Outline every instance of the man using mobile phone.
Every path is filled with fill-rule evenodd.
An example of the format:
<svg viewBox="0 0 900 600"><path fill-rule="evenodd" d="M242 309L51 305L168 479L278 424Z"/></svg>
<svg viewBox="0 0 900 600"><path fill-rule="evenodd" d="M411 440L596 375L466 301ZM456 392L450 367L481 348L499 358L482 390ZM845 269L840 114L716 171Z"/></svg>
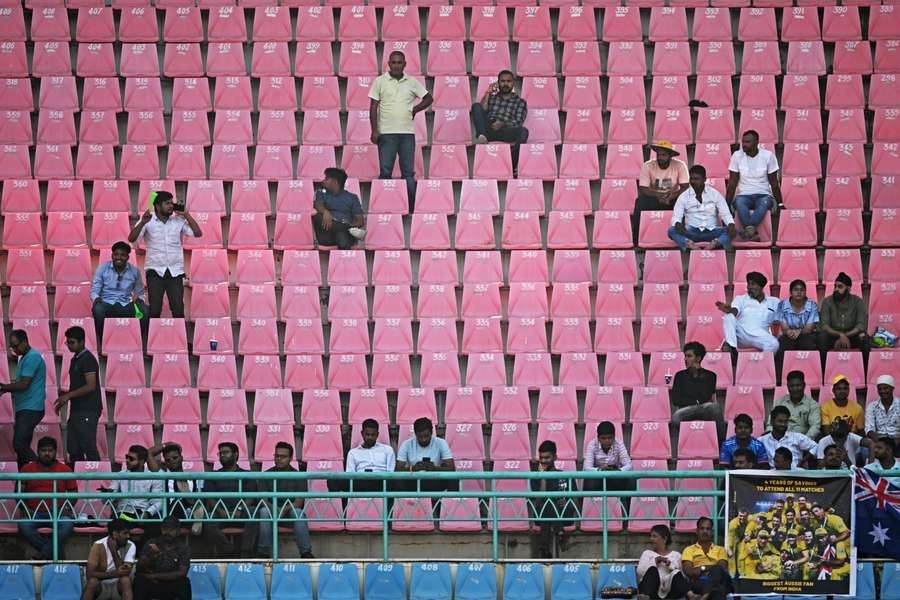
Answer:
<svg viewBox="0 0 900 600"><path fill-rule="evenodd" d="M436 472L441 471L455 471L455 465L450 447L444 439L434 436L434 428L430 419L425 416L416 420L413 425L414 437L409 438L402 443L398 451L395 470L415 472L424 471ZM454 491L458 489L458 481L449 479L424 479L419 481L413 480L398 481L398 486L410 491L415 491L418 483L421 491Z"/></svg>
<svg viewBox="0 0 900 600"><path fill-rule="evenodd" d="M471 114L476 134L475 143L484 144L491 142L503 142L512 144L512 165L517 171L519 148L519 144L527 143L529 132L523 125L527 115L527 102L516 93L513 72L504 69L498 75L497 82L490 84L479 102L472 105Z"/></svg>

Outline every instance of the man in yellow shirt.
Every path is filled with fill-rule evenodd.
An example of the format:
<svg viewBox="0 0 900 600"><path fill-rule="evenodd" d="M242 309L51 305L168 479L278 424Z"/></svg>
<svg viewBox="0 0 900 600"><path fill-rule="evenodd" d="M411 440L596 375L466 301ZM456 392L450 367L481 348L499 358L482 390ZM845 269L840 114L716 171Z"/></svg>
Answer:
<svg viewBox="0 0 900 600"><path fill-rule="evenodd" d="M757 532L757 538L745 544L746 548L742 553L743 563L740 567L741 577L749 579L779 579L781 575L780 553L770 542L770 535L767 530L762 529Z"/></svg>
<svg viewBox="0 0 900 600"><path fill-rule="evenodd" d="M727 539L728 547L727 551L729 572L735 577L738 573L738 558L741 547L747 545L745 539L749 540L748 536L752 537L759 526L756 520L750 518L748 509L742 507L738 511L738 515L729 522Z"/></svg>
<svg viewBox="0 0 900 600"><path fill-rule="evenodd" d="M820 527L815 532L815 539L814 548L810 551L809 568L809 578L815 580L838 580L843 579L849 575L849 567L850 563L847 552L843 544L834 545L830 543L828 531L824 527Z"/></svg>
<svg viewBox="0 0 900 600"><path fill-rule="evenodd" d="M781 544L781 558L783 566L783 577L787 580L802 580L805 570L804 564L808 561L808 555L805 542L799 538L798 531L794 529L787 530L785 541Z"/></svg>
<svg viewBox="0 0 900 600"><path fill-rule="evenodd" d="M685 548L682 553L682 571L689 581L691 591L697 594L703 594L707 600L725 600L731 588L731 582L727 571L728 563L726 552L724 547L713 544L713 521L706 517L700 517L697 522L697 543Z"/></svg>
<svg viewBox="0 0 900 600"><path fill-rule="evenodd" d="M848 424L850 431L859 435L864 435L865 415L859 404L850 398L851 384L846 376L840 375L834 379L832 386L832 398L821 407L822 436L829 435L833 421L840 419Z"/></svg>

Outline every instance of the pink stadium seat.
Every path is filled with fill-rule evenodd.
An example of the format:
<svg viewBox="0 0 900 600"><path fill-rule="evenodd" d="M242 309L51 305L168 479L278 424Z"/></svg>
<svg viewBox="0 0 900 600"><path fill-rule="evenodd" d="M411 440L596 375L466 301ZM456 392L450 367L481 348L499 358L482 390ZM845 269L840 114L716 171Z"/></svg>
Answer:
<svg viewBox="0 0 900 600"><path fill-rule="evenodd" d="M324 340L322 330L320 315L290 318L284 314L286 310L282 307L282 319L286 319L286 328L284 336L284 354L324 354Z"/></svg>
<svg viewBox="0 0 900 600"><path fill-rule="evenodd" d="M551 211L548 220L547 247L551 249L578 248L587 248L587 235L583 215L573 211Z"/></svg>
<svg viewBox="0 0 900 600"><path fill-rule="evenodd" d="M127 453L129 446L137 444L150 448L154 443L153 429L151 424L121 424L116 426L115 439L113 455L118 461Z"/></svg>
<svg viewBox="0 0 900 600"><path fill-rule="evenodd" d="M514 41L552 40L552 35L550 20L550 9L546 7L520 6L515 8L512 35Z"/></svg>
<svg viewBox="0 0 900 600"><path fill-rule="evenodd" d="M561 210L576 211L586 215L592 213L593 203L590 191L590 185L587 179L564 178L555 180L551 204L551 210ZM525 192L528 192L529 209L541 212L545 209L543 197L539 197L540 188L536 186L537 181L517 180L519 186L513 188L513 194L510 194L508 186L506 208L511 211L511 203L525 198Z"/></svg>
<svg viewBox="0 0 900 600"><path fill-rule="evenodd" d="M602 250L597 254L599 255L597 279L598 283L624 283L633 284L637 282L637 268L634 253L633 251L620 251L616 250L608 251Z"/></svg>
<svg viewBox="0 0 900 600"><path fill-rule="evenodd" d="M528 432L528 425L524 423L504 422L505 423L494 422L491 427L491 440L490 447L491 459L495 461L509 459L527 460L531 455L531 447Z"/></svg>
<svg viewBox="0 0 900 600"><path fill-rule="evenodd" d="M845 375L848 379L853 387L858 388L864 387L866 381L861 352L828 351L824 371L824 383L832 382L837 375Z"/></svg>
<svg viewBox="0 0 900 600"><path fill-rule="evenodd" d="M711 421L691 421L681 423L679 431L678 454L679 459L716 459L719 455L718 441L715 422Z"/></svg>
<svg viewBox="0 0 900 600"><path fill-rule="evenodd" d="M23 10L21 6L15 5L10 6L4 6L3 15L0 15L0 26L4 32L4 39L10 41L20 41L24 42L26 39L26 31ZM34 29L39 15L35 15L32 25L32 39L34 39ZM66 21L66 35L63 39L68 39L68 24Z"/></svg>
<svg viewBox="0 0 900 600"><path fill-rule="evenodd" d="M495 76L498 71L510 65L509 47L506 41L494 41L482 40L480 41L475 41L473 50L471 74L475 76ZM455 74L449 71L436 74ZM439 45L443 45L448 42L439 42Z"/></svg>
<svg viewBox="0 0 900 600"><path fill-rule="evenodd" d="M630 352L634 350L635 346L635 342L632 328L630 326L630 321L619 317L609 317L597 320L594 344L595 348L611 351L624 352Z"/></svg>
<svg viewBox="0 0 900 600"><path fill-rule="evenodd" d="M785 111L785 121L783 139L784 143L795 142L812 142L821 143L823 138L821 117L819 113L805 108L798 109L789 109Z"/></svg>
<svg viewBox="0 0 900 600"><path fill-rule="evenodd" d="M705 367L717 374L717 388L722 389L733 384L735 380L730 354L719 352L708 352L704 361Z"/></svg>
<svg viewBox="0 0 900 600"><path fill-rule="evenodd" d="M859 9L857 6L849 6L845 7L826 7L824 11L822 31L822 40L828 42L834 42L848 40L861 40L862 36ZM875 14L874 10L871 14Z"/></svg>
<svg viewBox="0 0 900 600"><path fill-rule="evenodd" d="M823 243L828 247L857 247L863 245L864 235L861 210L839 208L826 211L826 217Z"/></svg>
<svg viewBox="0 0 900 600"><path fill-rule="evenodd" d="M678 329L678 316L654 316L641 322L642 323L639 342L639 346L642 352L665 351L677 351L680 347Z"/></svg>
<svg viewBox="0 0 900 600"><path fill-rule="evenodd" d="M690 253L689 264L687 279L689 283L719 283L728 281L728 273L725 252L721 251L698 250Z"/></svg>
<svg viewBox="0 0 900 600"><path fill-rule="evenodd" d="M148 6L135 6L121 9L119 20L119 41L127 43L156 43L159 39L159 35L156 10Z"/></svg>
<svg viewBox="0 0 900 600"><path fill-rule="evenodd" d="M381 39L385 41L403 40L404 41L418 41L421 37L418 9L404 6L396 6L384 11L381 34ZM433 37L429 33L429 39L444 39Z"/></svg>
<svg viewBox="0 0 900 600"><path fill-rule="evenodd" d="M780 252L780 257L778 275L778 280L784 283L797 279L813 284L818 281L818 269L816 256L816 252L811 249L793 249Z"/></svg>
<svg viewBox="0 0 900 600"><path fill-rule="evenodd" d="M190 370L187 353L165 353L154 355L152 361L150 384L151 388L156 391L162 390L168 387L189 387L191 383Z"/></svg>
<svg viewBox="0 0 900 600"><path fill-rule="evenodd" d="M130 112L128 116L128 124L126 136L127 142L133 144L143 144L160 146L167 144L163 115L161 111L142 111L138 112Z"/></svg>
<svg viewBox="0 0 900 600"><path fill-rule="evenodd" d="M265 41L267 42L259 42L254 44L251 62L251 75L255 77L270 76L274 76L291 77L290 57L287 42Z"/></svg>
<svg viewBox="0 0 900 600"><path fill-rule="evenodd" d="M817 239L816 220L814 211L790 209L780 213L778 236L779 245L783 247L815 247Z"/></svg>
<svg viewBox="0 0 900 600"><path fill-rule="evenodd" d="M497 40L505 40L509 38L507 8L486 6L472 9L471 24L469 38L472 41ZM443 18L452 18L452 14ZM446 39L457 39L456 36Z"/></svg>
<svg viewBox="0 0 900 600"><path fill-rule="evenodd" d="M18 111L6 111L0 118L0 141L6 144L20 144L31 145L33 141L33 135L30 116L28 112ZM45 113L49 114L50 111L41 111L40 116L46 119ZM62 111L51 111L62 116Z"/></svg>
<svg viewBox="0 0 900 600"><path fill-rule="evenodd" d="M900 39L900 29L896 23L897 11L896 6L890 5L883 6L879 6L877 10L870 10L868 26L868 39L877 41L884 40Z"/></svg>
<svg viewBox="0 0 900 600"><path fill-rule="evenodd" d="M733 114L730 110L714 109L699 109L696 134L696 142L720 142L730 144L735 138L735 126L733 118Z"/></svg>
<svg viewBox="0 0 900 600"><path fill-rule="evenodd" d="M345 77L352 75L370 75L377 72L378 68L376 59L374 42L350 41L341 44L338 72L338 75ZM322 72L317 74L327 75L331 73ZM297 74L300 75L299 64Z"/></svg>
<svg viewBox="0 0 900 600"><path fill-rule="evenodd" d="M822 37L816 8L804 6L799 6L789 11L783 11L782 17L781 36L782 41L788 42L799 41L815 41L823 38Z"/></svg>
<svg viewBox="0 0 900 600"><path fill-rule="evenodd" d="M71 149L68 145L46 144L37 144L35 152L34 173L35 179L70 179L74 177L74 170L72 158Z"/></svg>
<svg viewBox="0 0 900 600"><path fill-rule="evenodd" d="M756 385L767 388L771 388L775 386L774 356L770 353L756 352L740 352L738 356L736 375L736 380L743 385Z"/></svg>
<svg viewBox="0 0 900 600"><path fill-rule="evenodd" d="M652 66L652 72L655 77L654 84L656 80L656 76L673 77L675 76L684 77L692 74L690 48L687 41L665 41L654 44L655 48Z"/></svg>
<svg viewBox="0 0 900 600"><path fill-rule="evenodd" d="M872 73L872 56L868 41L840 41L835 44L835 53L833 59L833 70L835 74L854 74L867 75Z"/></svg>
<svg viewBox="0 0 900 600"><path fill-rule="evenodd" d="M630 421L635 424L650 422L669 423L671 415L671 409L669 408L668 389L657 387L635 387L632 394L632 400L630 416Z"/></svg>
<svg viewBox="0 0 900 600"><path fill-rule="evenodd" d="M728 386L726 390L726 394L724 414L726 421L732 421L736 415L743 413L747 414L756 422L763 422L765 419L765 413L762 388L753 386L737 385L739 386ZM810 384L815 383L810 376Z"/></svg>
<svg viewBox="0 0 900 600"><path fill-rule="evenodd" d="M127 111L140 110L163 110L164 106L160 81L158 77L131 77L126 79L125 93L124 98L124 106ZM110 80L110 86L114 81Z"/></svg>
<svg viewBox="0 0 900 600"><path fill-rule="evenodd" d="M567 76L565 79L562 108L569 111L580 109L595 109L602 103L599 78L595 76ZM629 76L611 78L609 98L607 100L607 107L626 107L635 103L629 99L616 102L613 90L620 89L629 93L639 93L640 100L644 98L643 88L630 87L623 84L617 88L613 88L613 81L622 81L633 78ZM642 106L646 104L645 100L636 103Z"/></svg>
<svg viewBox="0 0 900 600"><path fill-rule="evenodd" d="M12 213L28 213L32 212L37 213L41 212L41 205L38 181L33 179L8 179L4 181L2 197L0 201L1 209L3 214Z"/></svg>
<svg viewBox="0 0 900 600"><path fill-rule="evenodd" d="M874 145L872 158L871 175L881 175L890 176L896 174L898 166L900 168L900 154L897 149L897 144L878 143Z"/></svg>
<svg viewBox="0 0 900 600"><path fill-rule="evenodd" d="M406 532L429 532L434 530L434 523L432 515L432 500L428 498L398 498L393 505L392 514L392 527L395 531Z"/></svg>
<svg viewBox="0 0 900 600"><path fill-rule="evenodd" d="M513 170L509 145L492 143L485 145L477 145L475 149L475 155L473 165L473 177L477 179L506 179L511 178Z"/></svg>
<svg viewBox="0 0 900 600"><path fill-rule="evenodd" d="M672 457L671 442L668 431L668 423L646 422L633 427L631 443L631 455L633 459L668 459Z"/></svg>
<svg viewBox="0 0 900 600"><path fill-rule="evenodd" d="M165 47L165 51L163 65L163 74L168 77L200 77L204 74L200 48L200 45L196 43L180 43L176 44L168 43Z"/></svg>
<svg viewBox="0 0 900 600"><path fill-rule="evenodd" d="M857 281L863 281L863 273L860 253L859 249L826 249L824 256L822 282L832 282L841 271L845 272L853 279ZM870 255L870 261L868 279L874 281L884 280L891 277L888 272L879 268L885 265L882 261L893 257L890 250L873 250Z"/></svg>
<svg viewBox="0 0 900 600"><path fill-rule="evenodd" d="M107 144L118 145L119 141L119 134L116 119L116 115L114 110L97 110L85 111L82 115L80 127L79 138L82 144Z"/></svg>
<svg viewBox="0 0 900 600"><path fill-rule="evenodd" d="M775 79L773 75L754 74L741 76L737 104L738 109L765 110L776 109L778 100L775 88ZM788 95L794 93L790 90L798 87L798 78L804 78L804 82L816 81L808 76L796 76L788 75L784 77L786 83L783 98L786 106L793 106L797 101L788 100ZM799 85L805 94L807 85L804 83ZM806 106L809 101L804 100L802 105ZM818 93L816 88L816 99Z"/></svg>
<svg viewBox="0 0 900 600"><path fill-rule="evenodd" d="M785 204L788 208L803 209L818 209L820 204L816 179L808 177L787 177L783 179L782 191Z"/></svg>
<svg viewBox="0 0 900 600"><path fill-rule="evenodd" d="M336 38L334 23L333 8L329 7L322 7L317 5L302 7L299 12L304 17L297 20L296 35L297 42L310 41L332 41Z"/></svg>
<svg viewBox="0 0 900 600"><path fill-rule="evenodd" d="M372 386L377 387L384 387L388 389L397 389L412 385L412 379L409 354L381 354L373 354L372 361Z"/></svg>
<svg viewBox="0 0 900 600"><path fill-rule="evenodd" d="M729 42L715 41L699 42L696 66L695 70L697 75L735 75L735 62L732 44Z"/></svg>
<svg viewBox="0 0 900 600"><path fill-rule="evenodd" d="M744 282L748 273L752 271L756 271L761 273L771 282L773 282L773 272L771 251L765 250L752 249L750 250L740 250L735 253L734 270L733 282Z"/></svg>
<svg viewBox="0 0 900 600"><path fill-rule="evenodd" d="M812 75L802 74L789 74L784 77L784 84L781 99L783 108L788 108L817 110L821 103L818 82L816 77ZM750 95L757 93L752 88L747 88ZM774 99L774 92L772 96Z"/></svg>
<svg viewBox="0 0 900 600"><path fill-rule="evenodd" d="M152 389L144 387L136 387L134 388L119 388L115 390L116 401L113 419L117 424L153 424L155 419Z"/></svg>
<svg viewBox="0 0 900 600"><path fill-rule="evenodd" d="M872 217L870 234L868 242L870 246L877 247L894 247L898 245L898 240L900 237L893 228L897 221L897 208L874 208L872 211Z"/></svg>
<svg viewBox="0 0 900 600"><path fill-rule="evenodd" d="M164 439L170 442L179 444L182 450L182 455L185 459L193 461L203 461L199 426L194 424L170 423L164 423L162 435Z"/></svg>
<svg viewBox="0 0 900 600"><path fill-rule="evenodd" d="M875 114L872 138L874 143L883 142L895 143L900 141L900 115L898 115L896 110L879 108L875 110Z"/></svg>
<svg viewBox="0 0 900 600"><path fill-rule="evenodd" d="M162 405L160 415L160 421L164 424L187 424L200 425L201 419L199 393L196 388L166 388L163 393ZM246 422L246 417L242 420L238 419L239 422ZM209 415L214 415L214 411L208 411ZM227 421L234 422L234 418ZM209 422L214 422L210 418ZM211 397L215 394L211 393Z"/></svg>
<svg viewBox="0 0 900 600"><path fill-rule="evenodd" d="M143 43L123 43L121 51L119 72L120 76L129 77L158 77L160 74L158 58L155 45Z"/></svg>
<svg viewBox="0 0 900 600"><path fill-rule="evenodd" d="M339 20L338 39L345 41L375 41L377 37L377 29L375 7L371 6L367 7L363 6L344 7L341 12Z"/></svg>
<svg viewBox="0 0 900 600"><path fill-rule="evenodd" d="M91 246L96 249L109 247L115 242L126 238L131 228L129 222L128 213L122 212L96 212L93 214L91 238Z"/></svg>
<svg viewBox="0 0 900 600"><path fill-rule="evenodd" d="M2 52L4 56L3 65L0 69L0 76L15 78L28 77L29 74L28 63L26 56L26 49L24 41L10 41L5 43Z"/></svg>
<svg viewBox="0 0 900 600"><path fill-rule="evenodd" d="M880 40L876 42L874 62L874 73L897 73L900 68L900 41L896 40Z"/></svg>
<svg viewBox="0 0 900 600"><path fill-rule="evenodd" d="M124 318L116 318L112 319L107 319L103 334L102 346L104 355L115 352L138 352L142 350L142 342L140 324L139 320Z"/></svg>
<svg viewBox="0 0 900 600"><path fill-rule="evenodd" d="M219 42L209 44L207 51L206 72L207 76L212 77L242 77L247 74L247 70L244 57L243 44L239 42ZM298 58L298 70L299 68L299 56Z"/></svg>
<svg viewBox="0 0 900 600"><path fill-rule="evenodd" d="M8 78L4 90L4 96L0 102L0 106L8 110L25 110L29 111L33 109L33 95L29 80L21 78ZM74 103L77 107L77 94ZM69 79L67 78L58 78L61 79Z"/></svg>
<svg viewBox="0 0 900 600"><path fill-rule="evenodd" d="M819 355L815 352L805 351L789 351L784 353L784 366L781 371L786 384L786 374L793 370L799 370L805 373L807 385L817 390L822 380L822 368Z"/></svg>
<svg viewBox="0 0 900 600"><path fill-rule="evenodd" d="M216 110L253 110L253 103L249 77L241 76L225 76L217 78L217 83L213 100L213 105Z"/></svg>
<svg viewBox="0 0 900 600"><path fill-rule="evenodd" d="M294 175L294 168L291 150L290 146L284 145L258 145L256 149L253 172L254 179L293 179Z"/></svg>
<svg viewBox="0 0 900 600"><path fill-rule="evenodd" d="M295 82L293 78L280 76L260 77L260 87L258 105L260 111L286 111L286 114L291 114L297 109L297 100ZM329 77L311 77L306 79L300 105L303 110L322 108L329 108L340 105L339 95L336 96L336 79Z"/></svg>
<svg viewBox="0 0 900 600"><path fill-rule="evenodd" d="M594 226L592 240L592 248L631 248L633 239L630 220L625 211L597 211L594 215Z"/></svg>
<svg viewBox="0 0 900 600"><path fill-rule="evenodd" d="M845 74L828 75L824 106L827 110L842 108L859 108L865 106L865 100L863 95L861 75ZM872 78L872 93L870 97L870 106L878 106L879 90L878 76Z"/></svg>
<svg viewBox="0 0 900 600"><path fill-rule="evenodd" d="M69 47L67 41L46 41L40 42L34 41L31 72L33 77L44 77L57 75L64 76L69 75L72 71ZM66 31L68 31L68 23L65 23ZM6 42L10 44L18 44L15 42Z"/></svg>
<svg viewBox="0 0 900 600"><path fill-rule="evenodd" d="M209 430L208 441L206 447L206 458L207 462L215 462L218 451L218 444L226 442L230 442L237 445L239 455L249 458L246 432L245 427L241 424L224 423L220 424L210 425Z"/></svg>
<svg viewBox="0 0 900 600"><path fill-rule="evenodd" d="M671 386L671 380L675 373L683 368L683 355L679 352L673 352L663 351L651 353L648 377L648 384L651 386L663 386L667 388ZM668 377L670 383L665 383ZM694 339L688 336L687 339Z"/></svg>
<svg viewBox="0 0 900 600"><path fill-rule="evenodd" d="M767 41L778 41L778 32L776 24L774 8L755 8L741 9L740 14L737 39L744 42Z"/></svg>
<svg viewBox="0 0 900 600"><path fill-rule="evenodd" d="M788 47L788 54L786 66L786 73L793 74L825 75L826 70L824 52L822 42L812 41L801 41L797 42L789 42Z"/></svg>
<svg viewBox="0 0 900 600"><path fill-rule="evenodd" d="M870 386L875 384L878 377L885 374L890 375L896 378L900 374L897 363L897 355L895 351L890 348L871 352L869 357L867 382Z"/></svg>
<svg viewBox="0 0 900 600"><path fill-rule="evenodd" d="M174 319L166 318L164 319L151 319L150 324L147 346L147 353L151 355L159 353L187 353L187 339L184 319Z"/></svg>
<svg viewBox="0 0 900 600"><path fill-rule="evenodd" d="M551 76L555 74L556 70L556 61L553 49L553 43L547 39L540 41L530 41L521 43L516 65L516 72L521 76Z"/></svg>
<svg viewBox="0 0 900 600"><path fill-rule="evenodd" d="M4 247L42 247L42 236L40 218L40 213L6 213L4 221L3 236Z"/></svg>
<svg viewBox="0 0 900 600"><path fill-rule="evenodd" d="M862 107L855 109L842 109L838 111L831 111L828 126L828 142L848 142L862 144L866 142L867 138L864 115ZM876 130L881 123L876 119ZM892 141L890 139L877 141Z"/></svg>
<svg viewBox="0 0 900 600"><path fill-rule="evenodd" d="M559 385L571 385L580 388L585 388L594 385L599 379L599 369L596 355L592 353L574 352L576 353L564 353L560 356L559 379Z"/></svg>
<svg viewBox="0 0 900 600"><path fill-rule="evenodd" d="M242 42L247 40L247 32L244 11L238 10L233 6L222 6L209 10L208 26L207 37L209 42Z"/></svg>
<svg viewBox="0 0 900 600"><path fill-rule="evenodd" d="M266 41L271 41L288 42L293 41L293 32L291 24L290 11L288 7L266 6L259 6L254 9L253 39L255 42Z"/></svg>
<svg viewBox="0 0 900 600"><path fill-rule="evenodd" d="M107 361L105 385L107 390L124 387L142 387L146 385L142 355L138 352L112 352L107 355Z"/></svg>

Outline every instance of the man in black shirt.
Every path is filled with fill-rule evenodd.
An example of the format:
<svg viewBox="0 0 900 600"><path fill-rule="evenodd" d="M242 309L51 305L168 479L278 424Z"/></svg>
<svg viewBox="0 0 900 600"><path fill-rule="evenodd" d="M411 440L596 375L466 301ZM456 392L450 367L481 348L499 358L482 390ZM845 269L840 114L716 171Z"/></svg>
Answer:
<svg viewBox="0 0 900 600"><path fill-rule="evenodd" d="M559 492L560 496L552 498L536 498L530 499L531 512L539 531L537 538L538 557L544 559L553 558L553 537L560 536L560 545L563 545L564 528L572 524L571 521L563 521L558 519L574 517L576 505L575 500L567 495L573 491L577 491L577 486L574 480L564 479L531 479L531 490L537 492ZM551 472L558 471L555 465L557 454L557 447L554 441L546 440L539 445L538 452L539 459L534 468L539 472Z"/></svg>
<svg viewBox="0 0 900 600"><path fill-rule="evenodd" d="M161 522L161 536L150 539L144 546L137 564L133 585L134 600L152 600L156 599L177 600L191 600L191 586L187 575L190 567L190 551L188 545L179 540L180 522L177 517L170 515Z"/></svg>
<svg viewBox="0 0 900 600"><path fill-rule="evenodd" d="M304 500L296 495L307 492L308 486L306 479L294 479L277 480L277 491L288 496L279 498L276 503L280 517L292 524L296 543L301 558L308 559L313 558L309 531L306 519L303 514ZM271 502L264 500L266 506L262 506L259 514L260 524L258 551L262 558L271 558L273 527L271 519ZM293 445L282 441L276 444L274 456L275 465L266 472L298 472L291 464L294 454ZM274 491L275 480L260 480L260 491Z"/></svg>
<svg viewBox="0 0 900 600"><path fill-rule="evenodd" d="M727 430L722 410L715 397L717 377L714 372L702 368L701 364L707 350L700 342L688 342L684 347L684 358L686 369L675 374L670 396L671 401L675 409L671 422L677 429L682 421L715 421L719 440L723 439Z"/></svg>
<svg viewBox="0 0 900 600"><path fill-rule="evenodd" d="M85 348L85 330L79 326L72 326L65 331L66 346L73 354L69 370L70 390L58 397L54 405L57 415L68 402L69 404L67 427L67 451L70 464L80 461L100 461L100 456L96 446L98 422L102 411L98 372L99 368L98 361L92 353Z"/></svg>
<svg viewBox="0 0 900 600"><path fill-rule="evenodd" d="M218 493L232 493L241 492L254 495L258 490L258 481L251 479L235 479L212 479L205 482L203 493L209 497L206 501L208 518L219 520L204 522L205 536L210 540L216 554L223 553L227 556L232 555L234 550L233 543L227 538L222 530L224 526L232 527L237 525L236 521L256 516L256 505L259 499L254 496L235 498L220 497ZM218 455L222 468L215 471L222 473L248 472L237 465L239 452L236 444L228 442L218 444ZM252 558L259 529L259 521L244 521L239 553L241 558Z"/></svg>

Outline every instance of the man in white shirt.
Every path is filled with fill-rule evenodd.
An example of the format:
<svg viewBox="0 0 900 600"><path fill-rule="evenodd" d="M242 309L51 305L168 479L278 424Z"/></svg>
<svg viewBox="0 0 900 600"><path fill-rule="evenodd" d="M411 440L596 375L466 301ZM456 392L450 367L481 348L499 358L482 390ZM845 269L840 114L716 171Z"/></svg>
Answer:
<svg viewBox="0 0 900 600"><path fill-rule="evenodd" d="M900 470L900 460L896 459L896 444L892 438L885 436L877 440L872 447L872 453L875 460L865 466L866 469L879 475L887 471ZM900 477L887 477L889 483L900 488Z"/></svg>
<svg viewBox="0 0 900 600"><path fill-rule="evenodd" d="M859 456L861 447L871 447L874 442L857 434L850 432L850 428L846 421L840 420L835 420L832 425L830 435L824 437L819 441L816 452L816 455L820 462L824 460L826 451L829 446L834 445L841 449L841 462L848 468L855 465Z"/></svg>
<svg viewBox="0 0 900 600"><path fill-rule="evenodd" d="M150 318L160 318L164 293L168 299L173 318L184 318L183 282L184 274L184 262L182 237L187 236L202 237L202 230L183 205L175 205L173 194L165 191L153 192L151 200L152 206L144 212L140 220L129 234L128 241L133 244L139 240L143 240L145 247L145 266L150 314ZM175 214L176 206L179 214Z"/></svg>
<svg viewBox="0 0 900 600"><path fill-rule="evenodd" d="M729 203L733 202L743 228L742 237L749 241L760 241L757 228L764 218L767 211L772 208L773 212L783 205L778 175L779 165L773 152L759 147L759 134L754 130L747 130L741 137L741 149L734 152L729 162L729 178L727 183L726 198Z"/></svg>
<svg viewBox="0 0 900 600"><path fill-rule="evenodd" d="M107 523L108 535L93 543L90 549L86 567L86 583L80 600L93 600L108 588L115 587L122 600L132 600L133 594L130 574L136 557L136 546L130 539L130 525L127 521L116 518Z"/></svg>
<svg viewBox="0 0 900 600"><path fill-rule="evenodd" d="M709 242L709 249L713 250L726 247L737 234L733 218L724 197L716 190L710 186L706 186L706 169L701 165L693 165L689 171L690 187L679 195L675 203L671 226L667 234L679 247L682 251L695 249L697 242ZM725 226L719 226L719 219Z"/></svg>
<svg viewBox="0 0 900 600"><path fill-rule="evenodd" d="M895 380L891 375L883 374L876 379L876 387L879 399L868 404L865 411L865 427L866 435L869 439L874 441L883 436L887 436L897 440L900 435L900 402L894 395Z"/></svg>
<svg viewBox="0 0 900 600"><path fill-rule="evenodd" d="M773 429L758 439L766 449L768 455L774 457L777 448L786 448L792 453L791 469L796 469L801 459L818 449L815 441L800 433L787 431L790 417L790 412L785 406L776 406L770 413L770 419Z"/></svg>
<svg viewBox="0 0 900 600"><path fill-rule="evenodd" d="M725 314L723 318L723 326L725 342L722 347L722 351L735 351L740 348L751 348L766 352L777 352L780 343L770 330L771 323L776 320L779 300L765 294L764 289L767 284L767 279L763 274L754 271L746 274L747 294L735 297L731 304L720 301L716 301L716 307Z"/></svg>
<svg viewBox="0 0 900 600"><path fill-rule="evenodd" d="M361 426L362 443L348 452L345 471L349 473L368 472L391 472L395 470L396 459L393 449L389 444L378 443L379 431L379 423L373 419L365 419ZM366 480L353 480L353 491L381 491L383 487L383 479L368 479ZM350 480L333 479L328 481L328 486L330 491L350 491Z"/></svg>

